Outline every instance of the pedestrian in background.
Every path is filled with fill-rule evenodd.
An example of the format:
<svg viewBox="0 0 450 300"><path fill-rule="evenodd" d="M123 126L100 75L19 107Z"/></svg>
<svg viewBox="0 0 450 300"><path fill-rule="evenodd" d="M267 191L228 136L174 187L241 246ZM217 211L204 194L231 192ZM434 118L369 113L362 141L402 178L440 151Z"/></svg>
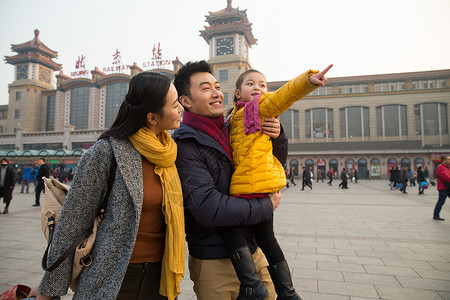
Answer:
<svg viewBox="0 0 450 300"><path fill-rule="evenodd" d="M70 184L72 182L74 174L74 172L72 168L69 168L67 172L67 180Z"/></svg>
<svg viewBox="0 0 450 300"><path fill-rule="evenodd" d="M311 172L304 167L302 167L303 172L302 173L302 190L304 190L305 186L308 186L312 190L311 176L310 175Z"/></svg>
<svg viewBox="0 0 450 300"><path fill-rule="evenodd" d="M416 179L414 171L412 171L409 167L408 172L408 179L410 183L410 186L414 186L416 185L415 180Z"/></svg>
<svg viewBox="0 0 450 300"><path fill-rule="evenodd" d="M398 166L396 166L391 169L391 174L390 178L391 184L391 189L396 189L396 186L399 181L400 173Z"/></svg>
<svg viewBox="0 0 450 300"><path fill-rule="evenodd" d="M319 167L317 170L317 179L316 183L318 183L320 179L322 182L323 183L324 182L323 177L323 173L321 169Z"/></svg>
<svg viewBox="0 0 450 300"><path fill-rule="evenodd" d="M65 183L67 182L67 174L66 167L62 167L64 168L61 171L60 169L59 180L60 182Z"/></svg>
<svg viewBox="0 0 450 300"><path fill-rule="evenodd" d="M344 170L342 170L340 175L341 181L342 182L338 185L343 189L348 189L348 182L347 177L348 175L345 168L342 169Z"/></svg>
<svg viewBox="0 0 450 300"><path fill-rule="evenodd" d="M408 179L407 178L408 175L406 174L408 173L406 168L404 165L400 171L399 175L399 179L398 181L402 186L399 191L406 194L407 192L406 191Z"/></svg>
<svg viewBox="0 0 450 300"><path fill-rule="evenodd" d="M421 166L419 166L417 170L417 179L419 194L420 195L424 194L425 185L426 187L427 185L427 184L425 176Z"/></svg>
<svg viewBox="0 0 450 300"><path fill-rule="evenodd" d="M327 183L328 185L332 186L333 176L333 170L331 167L327 173L327 178L328 176L329 180Z"/></svg>
<svg viewBox="0 0 450 300"><path fill-rule="evenodd" d="M35 191L35 202L36 203L31 206L38 207L40 206L40 194L43 190L45 194L44 187L44 182L43 177L49 178L50 176L50 170L49 166L45 163L45 159L41 157L40 159L39 157L38 163L40 166L37 175L37 185Z"/></svg>
<svg viewBox="0 0 450 300"><path fill-rule="evenodd" d="M436 172L436 176L438 180L437 184L437 188L439 195L438 200L435 206L434 212L433 219L443 221L446 219L440 217L440 213L443 206L445 202L447 197L450 197L450 191L447 187L450 183L450 156L445 155L441 155L441 164L437 167Z"/></svg>
<svg viewBox="0 0 450 300"><path fill-rule="evenodd" d="M9 161L5 158L4 157L1 161L0 172L0 198L3 198L3 203L4 201L5 207L3 213L3 214L7 214L8 212L9 205L12 199L12 194L15 184L15 174L13 169L9 165Z"/></svg>
<svg viewBox="0 0 450 300"><path fill-rule="evenodd" d="M26 189L26 193L29 193L29 184L34 181L33 172L31 165L27 165L23 170L22 180L21 185L21 192L19 193L24 193L25 187Z"/></svg>
<svg viewBox="0 0 450 300"><path fill-rule="evenodd" d="M295 187L296 185L296 183L294 181L295 172L294 167L292 167L289 173L289 178L291 182Z"/></svg>
<svg viewBox="0 0 450 300"><path fill-rule="evenodd" d="M35 163L33 166L33 170L32 172L34 188L36 189L38 183L37 180L37 175L40 167L38 163Z"/></svg>

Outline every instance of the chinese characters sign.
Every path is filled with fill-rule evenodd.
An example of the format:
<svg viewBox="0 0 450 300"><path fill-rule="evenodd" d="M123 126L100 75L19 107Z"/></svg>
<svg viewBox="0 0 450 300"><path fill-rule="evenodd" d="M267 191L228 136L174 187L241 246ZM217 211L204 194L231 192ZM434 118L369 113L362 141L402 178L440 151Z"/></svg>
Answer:
<svg viewBox="0 0 450 300"><path fill-rule="evenodd" d="M159 42L157 44L153 44L153 47L150 52L151 54L151 59L147 61L142 62L141 67L146 70L166 68L170 68L172 64L171 59L163 59L163 51ZM106 66L99 69L106 74L129 72L131 65L125 64L122 62L122 58L121 51L116 48L112 55L112 61L111 66ZM84 77L89 76L90 71L86 70L85 64L86 58L84 55L80 55L75 63L75 71L70 73L70 77Z"/></svg>
<svg viewBox="0 0 450 300"><path fill-rule="evenodd" d="M70 76L73 77L84 77L89 75L89 71L85 69L85 61L86 57L83 55L79 56L78 55L78 59L75 64L75 71L70 73Z"/></svg>

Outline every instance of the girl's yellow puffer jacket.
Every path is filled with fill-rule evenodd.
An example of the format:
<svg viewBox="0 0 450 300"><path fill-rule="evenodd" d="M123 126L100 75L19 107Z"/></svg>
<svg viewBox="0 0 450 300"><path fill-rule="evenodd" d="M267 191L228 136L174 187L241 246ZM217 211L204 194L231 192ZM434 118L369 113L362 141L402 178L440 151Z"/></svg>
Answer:
<svg viewBox="0 0 450 300"><path fill-rule="evenodd" d="M235 105L232 115L231 122L230 141L233 155L234 171L231 181L230 190L230 195L241 195L259 193L271 193L281 190L286 184L286 179L283 167L276 157L272 155L272 142L270 137L260 131L249 135L245 135L243 109ZM284 112L296 102L317 88L318 86L310 83L308 77L318 72L309 70L284 85L274 93L266 93L261 96L259 100L259 115L262 123L266 117L274 117L279 115Z"/></svg>

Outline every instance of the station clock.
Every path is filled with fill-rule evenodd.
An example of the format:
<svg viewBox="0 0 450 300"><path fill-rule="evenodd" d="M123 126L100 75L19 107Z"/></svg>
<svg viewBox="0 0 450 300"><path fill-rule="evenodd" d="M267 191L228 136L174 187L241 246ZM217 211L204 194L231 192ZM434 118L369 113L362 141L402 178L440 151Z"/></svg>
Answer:
<svg viewBox="0 0 450 300"><path fill-rule="evenodd" d="M226 55L233 54L234 52L234 41L233 37L226 37L224 38L217 38L217 42L216 47L217 51L217 55Z"/></svg>

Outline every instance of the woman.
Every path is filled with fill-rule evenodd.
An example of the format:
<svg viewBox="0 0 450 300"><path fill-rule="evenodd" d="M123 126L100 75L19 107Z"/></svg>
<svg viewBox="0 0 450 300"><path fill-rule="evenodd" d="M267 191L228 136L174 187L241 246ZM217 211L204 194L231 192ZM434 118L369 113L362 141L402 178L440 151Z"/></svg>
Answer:
<svg viewBox="0 0 450 300"><path fill-rule="evenodd" d="M131 79L128 92L120 108L114 123L85 154L80 161L55 231L53 243L48 260L50 265L72 241L92 223L106 192L108 180L115 159L117 163L114 179L104 218L98 228L96 240L91 253L93 264L83 269L73 299L166 299L173 300L180 292L180 283L184 273L184 221L181 186L175 164L177 146L166 131L180 127L180 115L183 109L177 100L178 96L175 88L168 78L156 73L142 72ZM52 272L46 272L39 287L38 300L66 294L71 276L73 257L67 259Z"/></svg>

